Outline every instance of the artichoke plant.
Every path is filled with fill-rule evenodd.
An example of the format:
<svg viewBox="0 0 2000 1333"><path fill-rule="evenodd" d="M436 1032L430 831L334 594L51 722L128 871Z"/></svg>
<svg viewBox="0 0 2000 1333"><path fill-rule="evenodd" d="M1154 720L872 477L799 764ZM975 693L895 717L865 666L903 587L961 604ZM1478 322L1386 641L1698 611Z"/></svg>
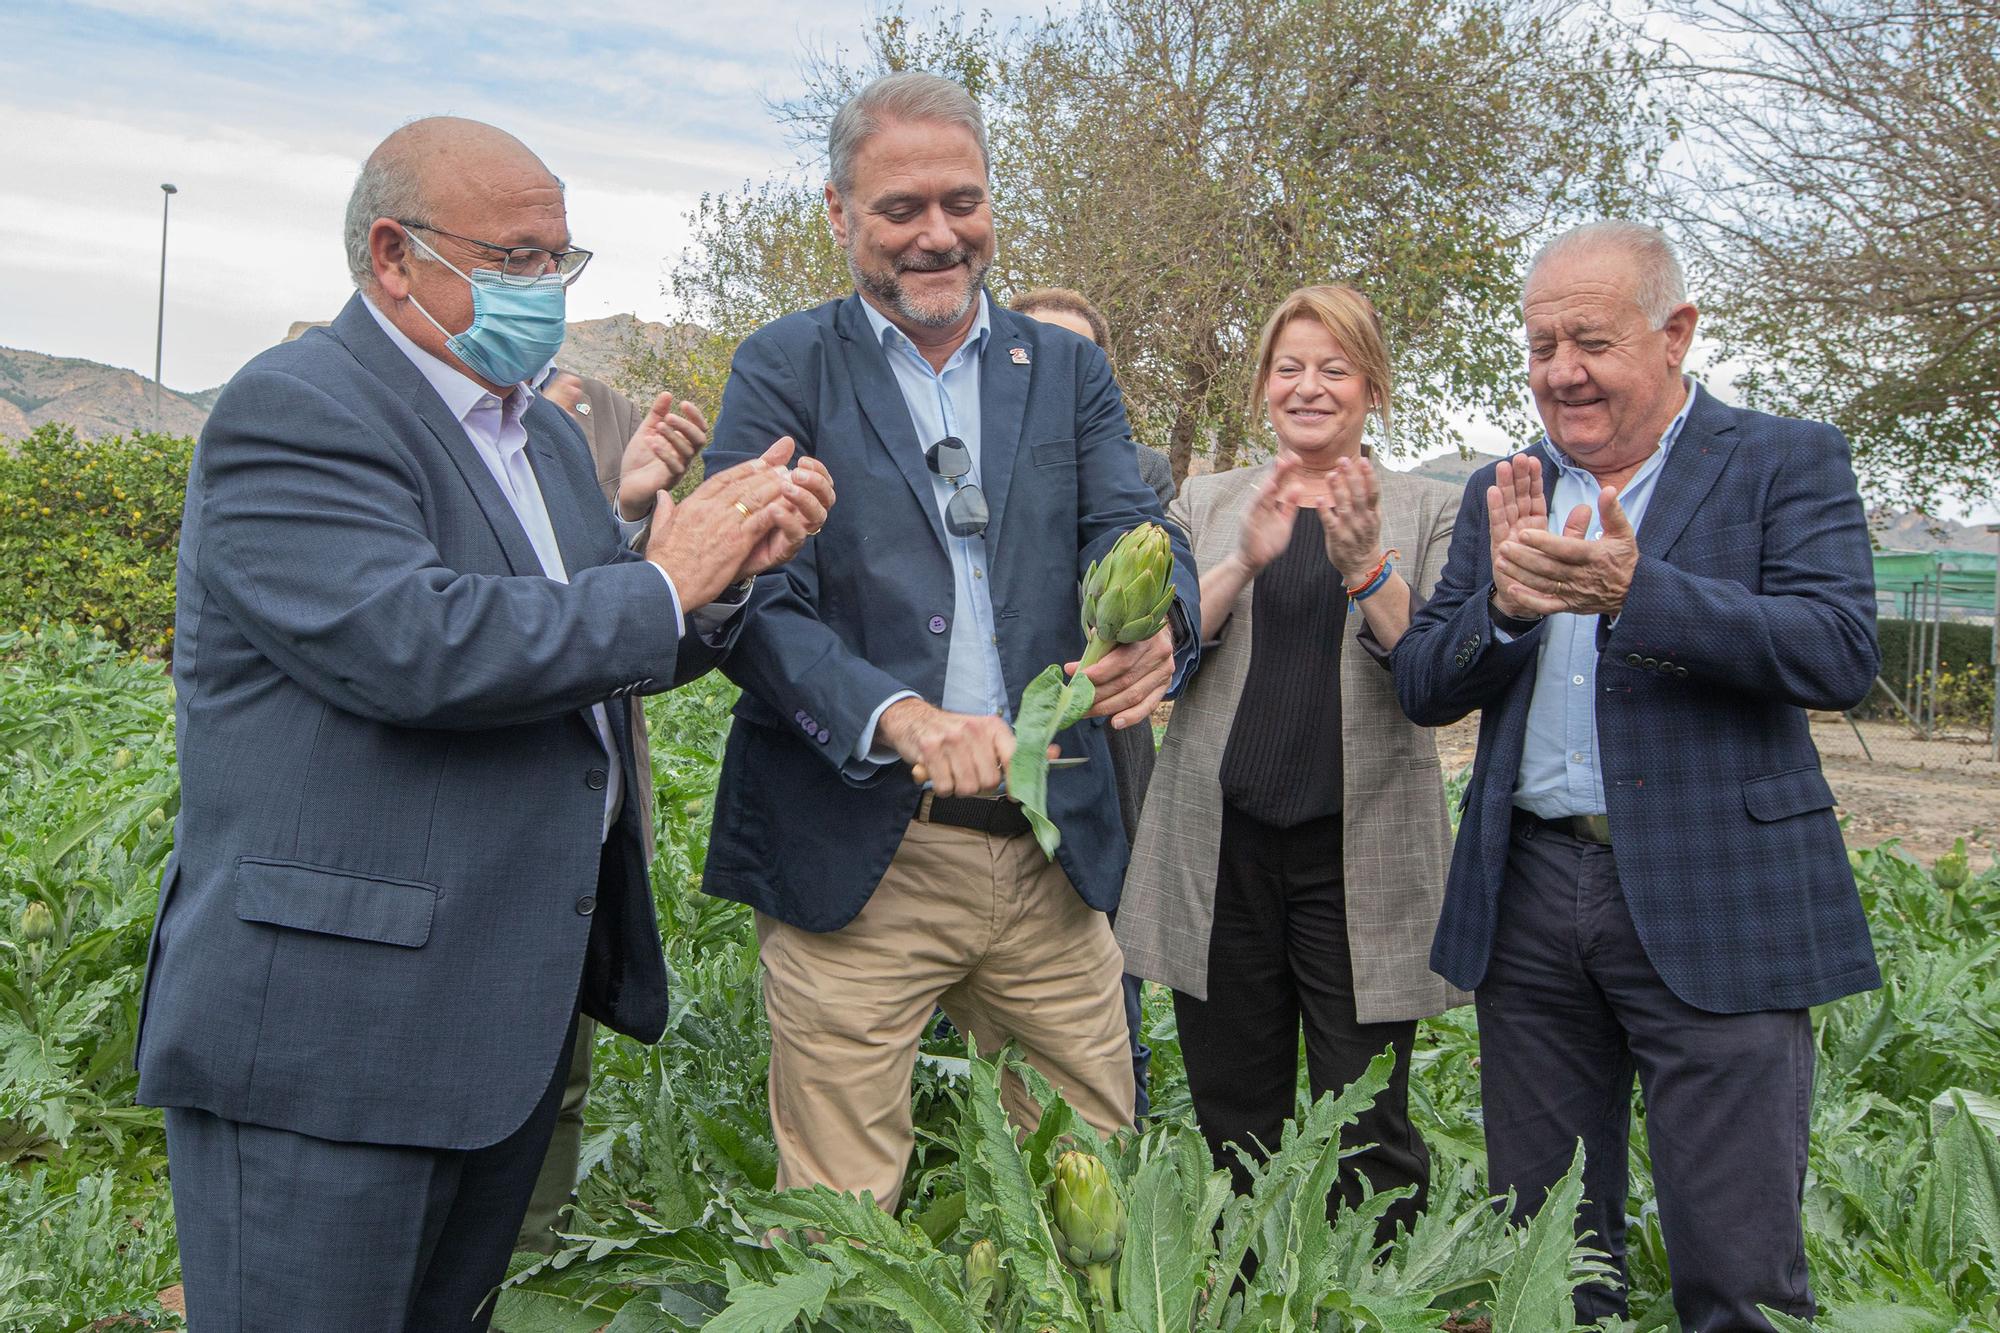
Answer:
<svg viewBox="0 0 2000 1333"><path fill-rule="evenodd" d="M1102 559L1091 563L1080 587L1082 624L1086 641L1076 676L1066 677L1060 664L1048 666L1026 689L1016 719L1016 745L1007 776L1008 793L1023 806L1044 854L1053 859L1062 835L1047 815L1048 747L1056 734L1086 716L1094 700L1094 684L1082 673L1120 644L1148 640L1162 629L1174 598L1172 545L1164 527L1148 522L1125 532Z"/></svg>
<svg viewBox="0 0 2000 1333"><path fill-rule="evenodd" d="M1113 1265L1121 1253L1126 1232L1126 1210L1101 1160L1092 1154L1068 1150L1056 1161L1052 1214L1057 1243L1064 1258L1083 1272L1096 1303L1096 1327L1103 1333L1114 1305Z"/></svg>

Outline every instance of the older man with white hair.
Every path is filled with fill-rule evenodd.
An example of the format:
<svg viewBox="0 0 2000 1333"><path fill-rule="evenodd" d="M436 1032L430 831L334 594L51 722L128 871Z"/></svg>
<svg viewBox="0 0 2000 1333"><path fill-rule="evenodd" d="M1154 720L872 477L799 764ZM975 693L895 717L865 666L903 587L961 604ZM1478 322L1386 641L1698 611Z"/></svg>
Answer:
<svg viewBox="0 0 2000 1333"><path fill-rule="evenodd" d="M348 260L359 291L330 326L259 355L230 381L201 435L190 478L180 548L174 675L182 800L150 958L138 1055L141 1101L163 1108L190 1324L204 1333L482 1329L550 1137L581 1016L650 1042L664 1031L668 991L631 780L635 760L625 701L699 676L738 633L749 578L793 555L832 504L831 480L816 461L788 470L789 440L675 504L665 498L666 458L638 459L613 515L576 425L531 390L562 341L566 290L590 256L571 243L561 184L519 140L480 122L433 117L393 132L362 167L347 214ZM651 515L642 558L625 544Z"/></svg>
<svg viewBox="0 0 2000 1333"><path fill-rule="evenodd" d="M1394 652L1399 698L1413 721L1438 726L1480 709L1481 732L1431 964L1477 997L1484 1119L1493 1191L1516 1190L1520 1214L1532 1213L1584 1143L1586 1203L1577 1224L1624 1274L1628 1134L1634 1073L1644 1092L1654 1181L1680 1325L1704 1333L1771 1327L1759 1308L1812 1315L1800 1216L1815 1052L1807 1007L1880 985L1873 950L1805 710L1849 708L1866 694L1878 667L1869 541L1845 442L1835 428L1728 407L1682 371L1698 317L1667 239L1654 228L1614 221L1583 226L1554 239L1532 262L1523 294L1531 386L1546 437L1471 479L1441 582ZM1578 1291L1580 1321L1626 1312L1623 1282Z"/></svg>

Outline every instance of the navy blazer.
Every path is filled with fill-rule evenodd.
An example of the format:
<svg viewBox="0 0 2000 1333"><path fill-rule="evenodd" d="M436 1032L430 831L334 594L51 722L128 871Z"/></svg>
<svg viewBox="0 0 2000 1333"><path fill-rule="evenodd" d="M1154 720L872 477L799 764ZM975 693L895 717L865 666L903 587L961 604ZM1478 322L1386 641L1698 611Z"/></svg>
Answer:
<svg viewBox="0 0 2000 1333"><path fill-rule="evenodd" d="M785 569L761 579L725 671L742 686L716 801L703 888L805 930L835 931L858 915L886 870L921 799L906 764L892 763L859 783L843 775L871 714L885 698L907 688L936 705L942 698L955 586L931 479L908 407L857 295L784 317L753 334L736 352L709 456L714 470L741 462L786 434L828 467L839 499L825 527ZM986 541L1003 676L1011 702L1044 667L1078 658L1083 647L1078 590L1081 573L1125 531L1145 521L1165 522L1158 498L1140 479L1120 394L1101 350L1074 334L991 305L991 331L981 368L981 478L991 512ZM1059 736L1064 752L1090 762L1050 774L1050 813L1063 835L1057 857L1084 901L1102 911L1117 905L1127 854L1103 721L1095 718ZM1175 533L1176 585L1191 633L1176 663L1191 668L1199 638L1199 582L1183 539Z"/></svg>
<svg viewBox="0 0 2000 1333"><path fill-rule="evenodd" d="M1845 710L1866 696L1878 669L1870 543L1845 441L1835 428L1728 407L1703 389L1666 461L1638 532L1640 559L1621 615L1599 634L1596 720L1608 812L1621 886L1648 957L1675 995L1704 1011L1733 1012L1806 1007L1880 985L1873 949L1805 709ZM1512 804L1542 633L1540 627L1508 644L1496 640L1487 607L1492 587L1485 493L1497 464L1469 480L1442 579L1392 656L1399 699L1411 720L1436 727L1481 709L1479 743L1432 953L1432 968L1461 988L1475 989L1486 973L1507 859ZM1552 493L1556 470L1540 443L1530 448Z"/></svg>
<svg viewBox="0 0 2000 1333"><path fill-rule="evenodd" d="M524 414L529 454L571 582L547 579L523 528L456 419L355 296L331 327L262 353L230 381L203 430L189 480L179 554L174 672L182 801L149 961L139 1050L140 1099L331 1139L472 1149L515 1131L548 1085L579 992L584 1011L641 1040L658 1039L666 1021L667 985L633 800L601 843L606 756L585 710L614 696L655 692L705 669L716 655L692 635L677 643L671 593L657 570L622 548L581 432L545 399ZM627 773L633 763L624 707L609 708Z"/></svg>

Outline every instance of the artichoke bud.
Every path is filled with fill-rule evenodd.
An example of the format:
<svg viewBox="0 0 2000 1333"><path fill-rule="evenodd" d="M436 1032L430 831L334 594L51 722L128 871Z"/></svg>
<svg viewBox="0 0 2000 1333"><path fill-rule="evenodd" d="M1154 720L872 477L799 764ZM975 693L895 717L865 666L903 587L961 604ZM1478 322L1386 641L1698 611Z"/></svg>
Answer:
<svg viewBox="0 0 2000 1333"><path fill-rule="evenodd" d="M1056 1165L1053 1216L1058 1243L1066 1260L1079 1268L1108 1264L1119 1256L1126 1231L1126 1211L1101 1160L1088 1153L1073 1151L1063 1153Z"/></svg>
<svg viewBox="0 0 2000 1333"><path fill-rule="evenodd" d="M996 1246L990 1239L981 1239L973 1244L966 1256L965 1263L968 1292L975 1306L983 1310L989 1310L1004 1300L1006 1281Z"/></svg>
<svg viewBox="0 0 2000 1333"><path fill-rule="evenodd" d="M34 943L48 939L55 931L55 922L50 908L44 903L32 900L19 913L18 934L25 942Z"/></svg>
<svg viewBox="0 0 2000 1333"><path fill-rule="evenodd" d="M1951 851L1939 856L1933 864L1932 875L1934 882L1942 892L1952 893L1963 887L1969 879L1969 861L1964 838L1958 838Z"/></svg>
<svg viewBox="0 0 2000 1333"><path fill-rule="evenodd" d="M112 756L112 771L122 771L131 764L133 757L132 751L128 748L118 748Z"/></svg>
<svg viewBox="0 0 2000 1333"><path fill-rule="evenodd" d="M1148 523L1124 533L1102 561L1092 564L1084 580L1083 619L1086 633L1106 643L1130 643L1148 638L1159 631L1172 598L1172 549L1164 527Z"/></svg>

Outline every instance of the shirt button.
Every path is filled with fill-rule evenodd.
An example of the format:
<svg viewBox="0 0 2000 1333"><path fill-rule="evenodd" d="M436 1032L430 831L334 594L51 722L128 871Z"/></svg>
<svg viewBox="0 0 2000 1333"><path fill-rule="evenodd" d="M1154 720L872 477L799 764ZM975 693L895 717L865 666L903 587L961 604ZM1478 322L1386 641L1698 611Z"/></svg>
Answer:
<svg viewBox="0 0 2000 1333"><path fill-rule="evenodd" d="M1572 677L1572 684L1580 686L1586 683L1584 675L1579 674Z"/></svg>
<svg viewBox="0 0 2000 1333"><path fill-rule="evenodd" d="M983 578L983 572L977 568L974 568L973 573L973 577L977 580Z"/></svg>
<svg viewBox="0 0 2000 1333"><path fill-rule="evenodd" d="M1574 752L1571 757L1572 761L1579 763L1585 762L1587 755L1583 752Z"/></svg>
<svg viewBox="0 0 2000 1333"><path fill-rule="evenodd" d="M586 786L592 790L603 790L607 784L607 775L605 769L593 768L588 771L585 778Z"/></svg>
<svg viewBox="0 0 2000 1333"><path fill-rule="evenodd" d="M594 912L595 900L593 896L585 895L577 900L575 909L578 914L584 916L589 916Z"/></svg>

